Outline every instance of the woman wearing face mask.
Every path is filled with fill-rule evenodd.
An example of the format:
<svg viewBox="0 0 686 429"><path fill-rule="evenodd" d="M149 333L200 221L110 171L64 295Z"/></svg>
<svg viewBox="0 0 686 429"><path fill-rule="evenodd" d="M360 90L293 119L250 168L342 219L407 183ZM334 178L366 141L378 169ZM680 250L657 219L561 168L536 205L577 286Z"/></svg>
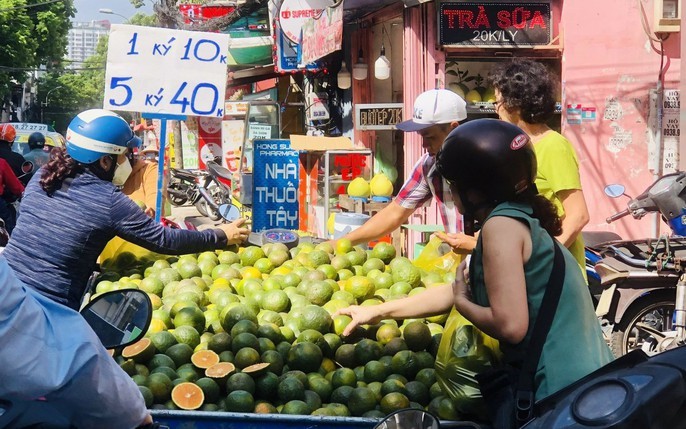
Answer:
<svg viewBox="0 0 686 429"><path fill-rule="evenodd" d="M35 174L26 189L22 203L22 213L9 243L2 254L21 281L54 300L75 309L79 308L89 276L95 268L97 259L109 240L116 236L156 252L166 254L192 253L221 248L246 240L249 232L243 225L243 219L216 229L193 231L166 228L149 217L130 199L119 190L131 173L130 152L141 143L123 118L106 110L94 109L80 113L68 126L66 148L54 148L50 161Z"/></svg>

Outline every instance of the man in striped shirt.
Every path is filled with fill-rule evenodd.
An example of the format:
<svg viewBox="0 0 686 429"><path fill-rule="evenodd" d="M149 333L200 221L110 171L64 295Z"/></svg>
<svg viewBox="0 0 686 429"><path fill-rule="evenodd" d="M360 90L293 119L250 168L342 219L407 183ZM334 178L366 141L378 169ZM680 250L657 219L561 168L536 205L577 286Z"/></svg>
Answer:
<svg viewBox="0 0 686 429"><path fill-rule="evenodd" d="M418 132L422 138L422 146L426 151L415 165L412 172L394 200L387 206L376 214L363 225L345 236L354 244L366 243L388 234L401 226L415 210L428 204L435 197L446 233L458 233L458 214L453 202L449 187L435 170L435 155L440 149L445 138L462 120L466 119L466 103L461 97L451 91L443 89L434 89L422 93L415 99L413 118L398 124L397 128L405 132Z"/></svg>

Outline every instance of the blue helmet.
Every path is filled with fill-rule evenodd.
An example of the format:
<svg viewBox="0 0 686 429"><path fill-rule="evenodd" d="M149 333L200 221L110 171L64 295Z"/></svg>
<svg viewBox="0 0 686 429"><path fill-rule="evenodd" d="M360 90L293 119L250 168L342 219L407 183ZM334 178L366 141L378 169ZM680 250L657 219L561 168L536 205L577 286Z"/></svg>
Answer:
<svg viewBox="0 0 686 429"><path fill-rule="evenodd" d="M127 122L121 117L113 112L101 109L92 109L80 113L69 124L66 136L66 146L67 154L75 160L84 164L90 164L96 161L104 155L117 155L124 154L130 149L140 146L141 140L135 135Z"/></svg>

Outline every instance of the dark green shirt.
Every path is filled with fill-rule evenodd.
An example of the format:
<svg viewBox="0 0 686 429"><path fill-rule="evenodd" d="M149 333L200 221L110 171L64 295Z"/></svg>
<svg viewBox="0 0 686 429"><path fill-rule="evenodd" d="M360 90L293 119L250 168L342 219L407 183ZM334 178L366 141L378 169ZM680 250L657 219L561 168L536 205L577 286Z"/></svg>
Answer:
<svg viewBox="0 0 686 429"><path fill-rule="evenodd" d="M565 387L610 362L613 356L604 339L593 306L589 292L575 259L567 249L561 246L565 261L565 278L559 304L556 312L541 355L535 379L537 401ZM527 350L528 345L552 269L554 256L553 239L540 225L539 221L532 217L532 209L527 205L512 203L502 203L493 210L484 223L494 216L504 216L520 220L530 228L532 243L532 255L524 267L529 315L529 324L528 331L523 341L518 344L508 344L501 340L500 345L504 361L519 367ZM482 239L479 237L470 265L470 280L474 301L481 306L489 306L484 279Z"/></svg>

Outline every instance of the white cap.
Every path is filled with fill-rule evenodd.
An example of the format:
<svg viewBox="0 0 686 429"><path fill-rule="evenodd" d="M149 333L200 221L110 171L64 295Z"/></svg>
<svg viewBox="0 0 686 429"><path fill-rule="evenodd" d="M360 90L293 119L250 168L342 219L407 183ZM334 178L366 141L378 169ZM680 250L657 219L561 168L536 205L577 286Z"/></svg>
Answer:
<svg viewBox="0 0 686 429"><path fill-rule="evenodd" d="M443 124L462 121L467 118L466 103L461 97L452 91L444 89L432 89L422 93L415 99L414 106L413 118L402 122L396 125L396 128L406 132L412 132L421 130L437 124Z"/></svg>

